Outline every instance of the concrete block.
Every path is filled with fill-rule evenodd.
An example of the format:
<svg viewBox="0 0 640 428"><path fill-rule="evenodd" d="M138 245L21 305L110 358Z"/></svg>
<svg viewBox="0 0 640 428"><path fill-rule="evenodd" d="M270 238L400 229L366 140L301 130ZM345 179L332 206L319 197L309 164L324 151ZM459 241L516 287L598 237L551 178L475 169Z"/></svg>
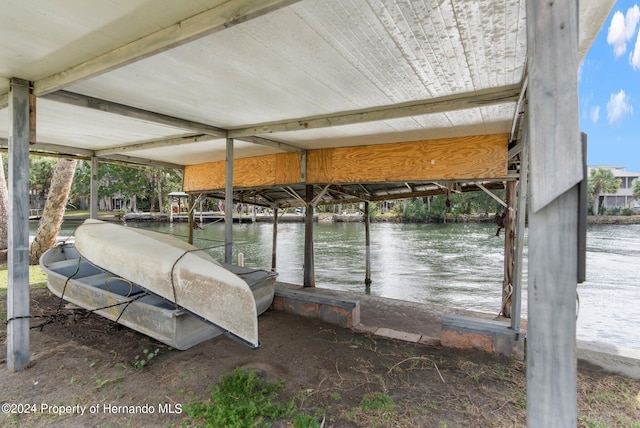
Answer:
<svg viewBox="0 0 640 428"><path fill-rule="evenodd" d="M375 333L375 335L388 338L406 341L417 343L422 336L418 334L402 332L387 328L378 328Z"/></svg>
<svg viewBox="0 0 640 428"><path fill-rule="evenodd" d="M525 359L525 332L517 332L511 329L509 325L504 322L453 315L444 315L441 322L441 344L446 347L461 348L471 348L519 359Z"/></svg>
<svg viewBox="0 0 640 428"><path fill-rule="evenodd" d="M272 306L272 309L286 312L312 318L318 318L326 322L350 328L356 326L360 323L360 301L352 299L339 299L334 297L311 291L306 291L299 289L286 289L276 289Z"/></svg>

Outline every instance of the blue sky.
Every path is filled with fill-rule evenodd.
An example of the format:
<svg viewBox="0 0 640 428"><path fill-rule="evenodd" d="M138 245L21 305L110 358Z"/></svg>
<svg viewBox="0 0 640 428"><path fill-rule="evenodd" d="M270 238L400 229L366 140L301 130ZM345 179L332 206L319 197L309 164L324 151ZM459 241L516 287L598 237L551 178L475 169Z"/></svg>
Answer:
<svg viewBox="0 0 640 428"><path fill-rule="evenodd" d="M588 133L588 165L605 165L626 166L628 171L640 173L640 0L618 0L581 65L579 79L580 125L582 131Z"/></svg>

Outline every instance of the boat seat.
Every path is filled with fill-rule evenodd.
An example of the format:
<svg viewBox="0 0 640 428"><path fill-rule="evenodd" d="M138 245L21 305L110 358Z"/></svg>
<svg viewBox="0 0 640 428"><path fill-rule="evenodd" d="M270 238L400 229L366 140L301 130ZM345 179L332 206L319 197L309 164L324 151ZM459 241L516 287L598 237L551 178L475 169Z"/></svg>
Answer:
<svg viewBox="0 0 640 428"><path fill-rule="evenodd" d="M138 301L160 308L170 310L174 310L176 311L175 315L177 316L182 314L185 312L181 309L176 309L175 304L171 303L164 299L158 296L154 295L150 295L142 298Z"/></svg>
<svg viewBox="0 0 640 428"><path fill-rule="evenodd" d="M93 286L100 289L124 296L132 296L144 292L143 289L125 279L117 277L109 273L101 272L101 273L83 278L82 282Z"/></svg>
<svg viewBox="0 0 640 428"><path fill-rule="evenodd" d="M50 263L46 266L51 270L65 277L84 278L84 277L94 275L102 271L85 260L78 258L73 258Z"/></svg>

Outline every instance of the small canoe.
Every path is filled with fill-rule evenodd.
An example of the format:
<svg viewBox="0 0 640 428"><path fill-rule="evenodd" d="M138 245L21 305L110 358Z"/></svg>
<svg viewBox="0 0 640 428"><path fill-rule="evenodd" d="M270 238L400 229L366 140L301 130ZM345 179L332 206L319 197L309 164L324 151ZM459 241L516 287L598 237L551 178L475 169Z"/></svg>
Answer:
<svg viewBox="0 0 640 428"><path fill-rule="evenodd" d="M116 276L90 263L80 256L72 242L55 246L44 253L40 260L40 265L47 276L47 286L53 294L69 302L151 337L179 350L185 350L201 342L222 335L225 331L190 314L164 299L147 292L137 284ZM224 265L247 280L254 295L258 314L265 312L270 306L273 299L275 276L269 272L229 265Z"/></svg>
<svg viewBox="0 0 640 428"><path fill-rule="evenodd" d="M252 348L259 348L256 299L246 280L248 273L240 276L219 263L205 252L177 238L161 233L90 219L77 228L75 235L75 247L83 258L106 271L129 281L197 317L218 327L229 336ZM261 271L268 274L275 280L275 274Z"/></svg>

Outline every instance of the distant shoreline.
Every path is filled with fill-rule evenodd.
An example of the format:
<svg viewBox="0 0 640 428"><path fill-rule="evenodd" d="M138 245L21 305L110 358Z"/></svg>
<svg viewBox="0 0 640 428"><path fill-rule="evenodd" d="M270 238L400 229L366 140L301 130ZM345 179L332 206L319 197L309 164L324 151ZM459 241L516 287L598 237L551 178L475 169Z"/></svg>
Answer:
<svg viewBox="0 0 640 428"><path fill-rule="evenodd" d="M615 216L601 215L599 216L588 216L587 220L588 224L616 225L640 224L640 215L624 216Z"/></svg>

